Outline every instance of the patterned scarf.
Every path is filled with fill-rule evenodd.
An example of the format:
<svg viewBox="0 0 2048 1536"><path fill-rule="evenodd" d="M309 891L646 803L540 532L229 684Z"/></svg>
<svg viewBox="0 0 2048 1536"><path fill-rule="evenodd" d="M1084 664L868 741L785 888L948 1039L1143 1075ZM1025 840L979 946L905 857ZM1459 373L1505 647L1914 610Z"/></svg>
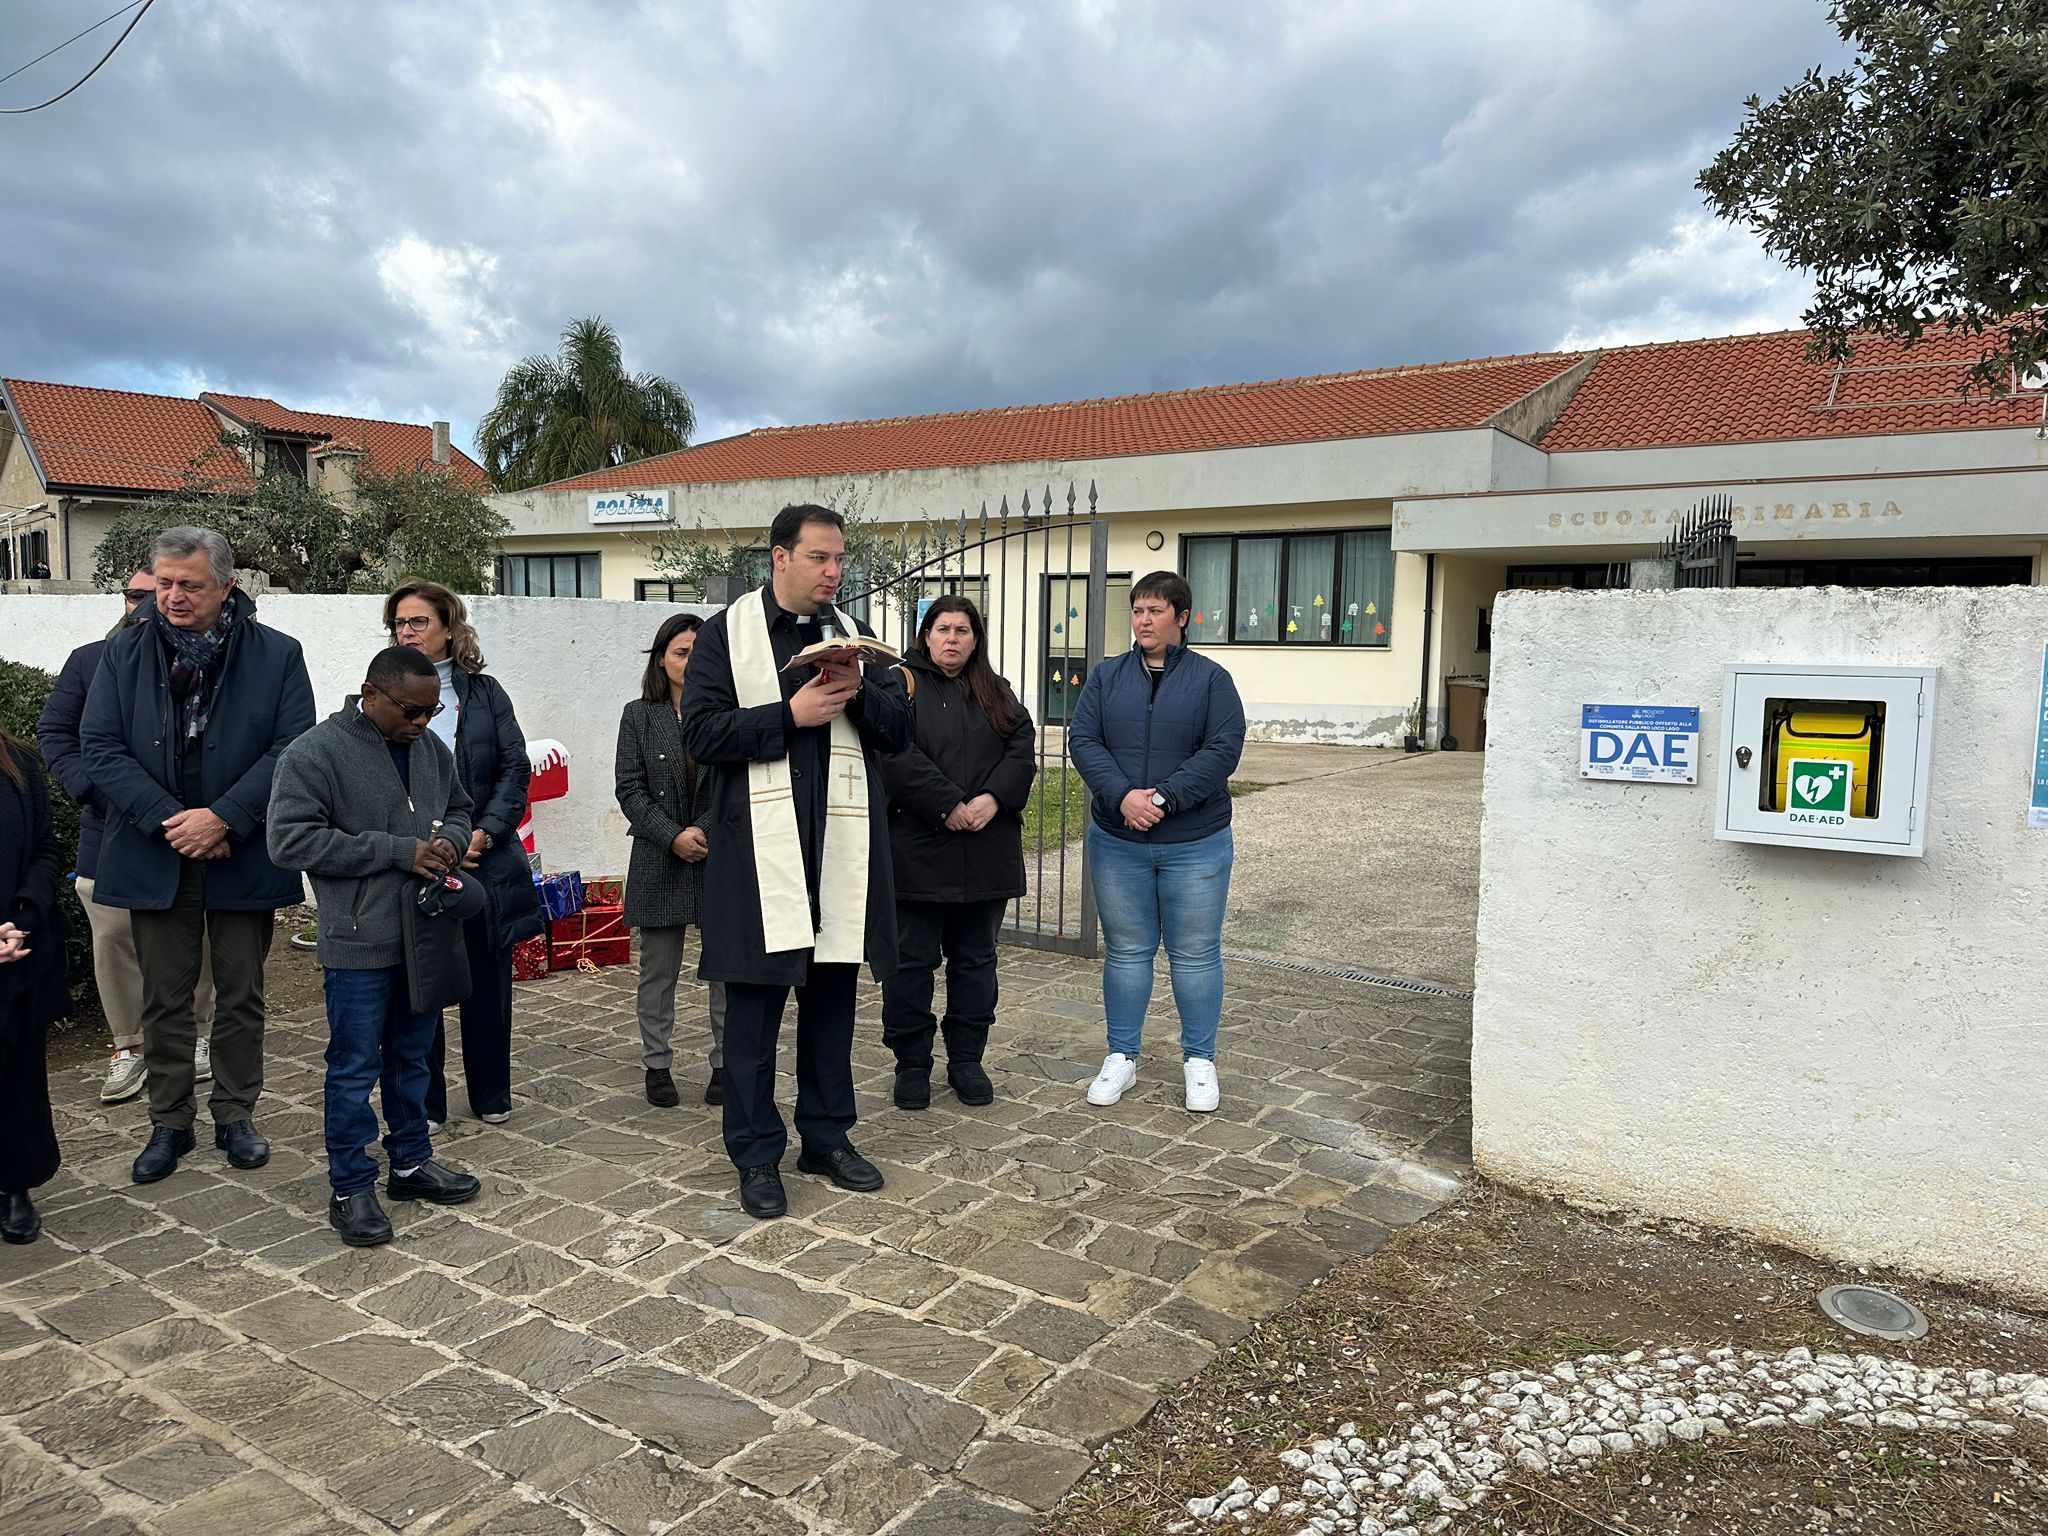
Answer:
<svg viewBox="0 0 2048 1536"><path fill-rule="evenodd" d="M218 691L219 677L226 647L237 617L231 599L223 607L213 630L202 632L183 629L171 624L160 610L152 612L151 622L157 634L169 647L172 657L169 682L172 694L180 700L183 737L189 741L200 737L206 730Z"/></svg>

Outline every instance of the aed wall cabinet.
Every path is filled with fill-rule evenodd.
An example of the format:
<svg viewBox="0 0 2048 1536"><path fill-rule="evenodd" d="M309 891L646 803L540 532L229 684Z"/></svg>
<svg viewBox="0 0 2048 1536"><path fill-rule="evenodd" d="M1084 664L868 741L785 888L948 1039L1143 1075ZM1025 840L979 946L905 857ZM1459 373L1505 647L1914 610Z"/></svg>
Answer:
<svg viewBox="0 0 2048 1536"><path fill-rule="evenodd" d="M1753 664L1730 667L1725 671L1715 837L1726 840L1914 857L1923 855L1938 669Z"/></svg>

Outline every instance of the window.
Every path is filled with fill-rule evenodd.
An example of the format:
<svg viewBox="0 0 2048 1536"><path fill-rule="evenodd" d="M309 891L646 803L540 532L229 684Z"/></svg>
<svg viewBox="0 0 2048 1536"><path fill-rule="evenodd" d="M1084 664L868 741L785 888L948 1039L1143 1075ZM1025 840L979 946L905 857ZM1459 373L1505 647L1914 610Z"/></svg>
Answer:
<svg viewBox="0 0 2048 1536"><path fill-rule="evenodd" d="M674 603L696 603L702 601L702 597L695 587L683 581L636 579L634 586L634 597L636 601L650 601Z"/></svg>
<svg viewBox="0 0 2048 1536"><path fill-rule="evenodd" d="M1382 528L1278 535L1202 535L1183 538L1183 566L1194 600L1186 635L1188 644L1325 644L1387 648L1394 582L1390 530Z"/></svg>
<svg viewBox="0 0 2048 1536"><path fill-rule="evenodd" d="M1742 561L1737 568L1737 586L1840 586L1847 587L2031 585L2033 579L2031 558L2019 557L1904 557L1888 560Z"/></svg>
<svg viewBox="0 0 2048 1536"><path fill-rule="evenodd" d="M1626 564L1617 572L1613 563L1596 564L1511 566L1506 573L1505 587L1510 590L1598 590L1628 585Z"/></svg>
<svg viewBox="0 0 2048 1536"><path fill-rule="evenodd" d="M308 446L305 442L276 438L264 438L263 443L266 468L303 480L308 478Z"/></svg>
<svg viewBox="0 0 2048 1536"><path fill-rule="evenodd" d="M1088 578L1084 575L1049 574L1041 578L1044 584L1043 624L1044 658L1041 692L1041 712L1044 725L1063 725L1068 718L1087 675L1086 650L1088 598ZM1128 572L1105 575L1104 660L1126 653L1132 646L1130 612L1132 577Z"/></svg>
<svg viewBox="0 0 2048 1536"><path fill-rule="evenodd" d="M600 557L595 554L561 554L557 555L503 555L498 560L498 593L508 596L597 598L601 596Z"/></svg>

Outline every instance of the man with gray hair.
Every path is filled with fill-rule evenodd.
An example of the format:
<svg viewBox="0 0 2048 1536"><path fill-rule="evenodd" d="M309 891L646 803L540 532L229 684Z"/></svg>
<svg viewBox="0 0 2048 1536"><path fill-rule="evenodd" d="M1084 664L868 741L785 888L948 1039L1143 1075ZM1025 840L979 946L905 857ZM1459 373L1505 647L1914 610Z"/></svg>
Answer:
<svg viewBox="0 0 2048 1536"><path fill-rule="evenodd" d="M108 804L94 898L104 906L129 909L142 976L142 1027L153 1133L131 1172L137 1184L163 1179L194 1146L195 1025L193 1003L203 941L210 948L216 994L210 1102L215 1143L236 1168L262 1167L271 1150L252 1123L263 1080L264 972L276 910L302 900L301 876L275 866L266 850L265 821L277 756L315 721L311 686L299 642L255 621L255 602L236 587L232 548L215 530L180 526L160 533L152 551L156 602L148 620L109 639L88 697L79 735L86 773Z"/></svg>

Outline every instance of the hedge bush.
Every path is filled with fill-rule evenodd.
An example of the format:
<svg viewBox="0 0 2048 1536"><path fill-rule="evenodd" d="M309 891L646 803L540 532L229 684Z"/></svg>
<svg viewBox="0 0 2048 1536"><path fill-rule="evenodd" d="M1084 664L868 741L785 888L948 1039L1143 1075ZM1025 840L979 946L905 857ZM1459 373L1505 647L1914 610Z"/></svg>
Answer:
<svg viewBox="0 0 2048 1536"><path fill-rule="evenodd" d="M45 769L63 873L60 894L71 1004L68 1016L77 1021L97 1016L99 1007L94 981L90 928L69 877L75 869L79 836L79 808ZM10 736L34 750L34 725L56 681L51 674L21 663L0 659L0 724Z"/></svg>

